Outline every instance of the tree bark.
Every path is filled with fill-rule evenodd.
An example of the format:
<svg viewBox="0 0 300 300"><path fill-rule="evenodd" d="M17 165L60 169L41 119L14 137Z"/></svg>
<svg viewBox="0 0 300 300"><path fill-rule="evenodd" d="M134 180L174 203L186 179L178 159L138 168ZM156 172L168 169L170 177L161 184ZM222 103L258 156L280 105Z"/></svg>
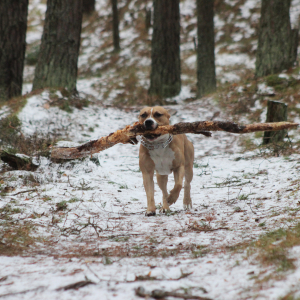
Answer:
<svg viewBox="0 0 300 300"><path fill-rule="evenodd" d="M203 134L207 136L211 135L209 131L223 131L242 134L251 132L262 131L273 131L297 127L300 124L296 123L283 122L277 123L259 123L242 126L231 122L209 121L200 121L202 122L184 123L180 123L173 125L160 126L156 129L150 131L145 129L144 125L137 122L131 126L129 125L122 129L108 135L97 140L93 140L87 143L77 147L63 148L56 148L52 149L51 158L55 160L65 159L63 160L82 158L104 150L113 146L116 144L121 143L125 144L130 143L134 144L134 139L139 135L144 135L148 134L153 135L161 135L169 133L173 135L186 133Z"/></svg>
<svg viewBox="0 0 300 300"><path fill-rule="evenodd" d="M197 96L201 97L206 94L216 91L215 56L214 51L215 50L214 35L214 0L197 0L197 16L198 20L197 31L198 38L197 57Z"/></svg>
<svg viewBox="0 0 300 300"><path fill-rule="evenodd" d="M152 13L151 9L147 9L146 7L145 12L145 28L147 32L148 32L150 28L152 25L151 23Z"/></svg>
<svg viewBox="0 0 300 300"><path fill-rule="evenodd" d="M179 4L179 0L154 0L154 17L153 26L152 47L151 60L152 58L151 68L150 85L149 94L165 98L175 96L179 94L181 89L181 80L180 75L181 71L180 62L180 25Z"/></svg>
<svg viewBox="0 0 300 300"><path fill-rule="evenodd" d="M261 15L258 42L258 47L256 57L256 76L260 77L280 72L293 66L297 56L298 36L298 31L292 30L291 27L289 13L291 0L262 0Z"/></svg>
<svg viewBox="0 0 300 300"><path fill-rule="evenodd" d="M0 159L4 162L6 163L14 169L16 170L20 170L35 171L38 167L38 165L36 165L33 163L31 158L27 156L19 156L11 154L5 151L0 151Z"/></svg>
<svg viewBox="0 0 300 300"><path fill-rule="evenodd" d="M119 27L119 16L117 4L119 2L116 0L111 0L112 6L112 14L113 32L113 38L114 52L119 52L120 50L120 46Z"/></svg>
<svg viewBox="0 0 300 300"><path fill-rule="evenodd" d="M95 11L95 0L83 0L83 13L86 14L90 14Z"/></svg>
<svg viewBox="0 0 300 300"><path fill-rule="evenodd" d="M35 75L33 83L33 90L46 87L52 87L57 88L62 87L67 89L72 92L76 91L77 69L77 65L79 52L82 17L82 0L48 0L44 29L38 61L35 72Z"/></svg>
<svg viewBox="0 0 300 300"><path fill-rule="evenodd" d="M287 119L287 105L284 103L276 101L273 101L269 100L267 106L267 117L266 122L277 122L286 121ZM263 141L263 145L269 144L270 143L275 143L283 140L286 135L287 131L285 130L281 130L283 131L269 132L265 132L264 134Z"/></svg>
<svg viewBox="0 0 300 300"><path fill-rule="evenodd" d="M19 96L22 94L23 71L24 65L26 41L27 20L28 8L28 0L2 0L0 8L0 99L5 101L12 97Z"/></svg>

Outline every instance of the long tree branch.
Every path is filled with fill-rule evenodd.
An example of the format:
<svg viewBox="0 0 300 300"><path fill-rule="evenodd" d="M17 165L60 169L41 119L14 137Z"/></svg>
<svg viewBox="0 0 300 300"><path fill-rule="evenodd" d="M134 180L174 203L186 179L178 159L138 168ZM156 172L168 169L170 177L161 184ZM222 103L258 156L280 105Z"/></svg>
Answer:
<svg viewBox="0 0 300 300"><path fill-rule="evenodd" d="M97 140L93 140L78 147L69 147L55 148L52 150L51 157L54 160L59 160L61 159L68 160L86 157L92 154L97 153L113 146L119 143L134 143L131 141L140 135L161 135L169 133L173 135L186 133L203 134L207 136L211 135L210 131L223 131L240 134L261 131L275 131L295 128L300 124L288 122L266 123L256 123L243 126L232 122L212 121L201 121L192 123L186 122L178 123L174 125L158 126L158 128L150 131L145 129L143 125L137 122L132 125L128 125L124 129L116 131L105 137L103 137Z"/></svg>

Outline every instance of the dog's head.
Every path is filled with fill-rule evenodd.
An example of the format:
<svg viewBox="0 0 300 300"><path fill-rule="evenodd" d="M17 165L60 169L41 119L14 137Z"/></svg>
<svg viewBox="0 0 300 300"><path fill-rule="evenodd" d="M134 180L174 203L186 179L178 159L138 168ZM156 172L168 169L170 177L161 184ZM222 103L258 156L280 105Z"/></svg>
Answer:
<svg viewBox="0 0 300 300"><path fill-rule="evenodd" d="M169 112L164 108L160 106L157 106L153 107L146 107L141 110L139 116L139 122L144 125L144 127L148 130L152 130L156 129L158 125L168 125L170 116Z"/></svg>
<svg viewBox="0 0 300 300"><path fill-rule="evenodd" d="M150 130L155 130L158 126L159 125L168 125L169 123L170 115L168 111L164 108L160 106L156 106L154 107L146 107L141 110L139 116L139 122L144 125L145 129ZM154 140L160 135L145 135L146 138L150 140Z"/></svg>

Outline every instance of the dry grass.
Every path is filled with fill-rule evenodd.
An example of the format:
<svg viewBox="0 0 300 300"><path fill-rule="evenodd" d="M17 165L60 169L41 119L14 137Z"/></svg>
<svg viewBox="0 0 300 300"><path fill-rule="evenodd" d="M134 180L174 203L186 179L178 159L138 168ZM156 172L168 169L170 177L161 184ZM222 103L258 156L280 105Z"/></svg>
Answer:
<svg viewBox="0 0 300 300"><path fill-rule="evenodd" d="M0 243L0 255L14 256L18 255L22 255L26 254L35 248L35 243L44 241L41 238L33 236L35 230L33 226L30 222L26 222L22 224L15 224L12 222L6 221L1 224ZM3 220L1 216L1 211L0 214L0 220Z"/></svg>
<svg viewBox="0 0 300 300"><path fill-rule="evenodd" d="M16 114L12 114L7 117L0 120L0 147L8 150L11 154L20 153L25 154L30 156L35 154L37 157L44 156L50 156L50 146L57 141L57 137L48 135L42 136L40 134L36 133L31 136L26 136L22 134L21 129L21 123Z"/></svg>
<svg viewBox="0 0 300 300"><path fill-rule="evenodd" d="M295 269L294 261L295 260L289 257L289 251L292 247L300 245L300 222L295 227L288 229L280 229L273 231L261 236L257 241L252 243L249 247L247 251L249 256L255 256L256 260L265 266L271 266L275 267L277 272L284 272Z"/></svg>

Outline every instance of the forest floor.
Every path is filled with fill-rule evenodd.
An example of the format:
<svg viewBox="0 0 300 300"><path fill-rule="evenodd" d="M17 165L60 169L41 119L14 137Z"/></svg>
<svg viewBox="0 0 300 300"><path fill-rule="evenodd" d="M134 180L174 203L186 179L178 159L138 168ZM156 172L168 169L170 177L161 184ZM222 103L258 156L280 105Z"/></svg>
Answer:
<svg viewBox="0 0 300 300"><path fill-rule="evenodd" d="M35 171L15 170L0 160L0 298L15 299L128 299L140 299L135 290L142 286L148 294L155 289L214 299L280 299L293 300L300 298L300 235L299 212L300 171L299 130L291 130L287 139L282 143L267 147L261 145L262 133L239 135L216 131L211 138L188 134L195 147L194 175L191 192L193 207L190 211L183 211L182 195L167 214L159 213L163 198L160 189L155 187L157 213L156 217L145 217L146 199L139 167L137 145L117 145L89 158L62 163L52 162L49 157L51 147L77 145L106 135L136 121L141 106L155 103L147 95L150 66L150 33L145 33L142 22L145 5L152 6L146 1L120 1L122 9L121 33L122 49L118 55L112 54L112 43L109 28L110 12L105 1L97 1L97 13L84 19L81 55L79 61L78 97L71 97L65 90L46 90L30 93L34 66L29 64L29 59L34 59L41 35L45 1L31 0L30 5L27 60L25 72L24 96L0 107L0 131L1 147L11 152L30 156L38 167ZM172 124L183 121L216 120L231 120L242 124L265 121L267 99L279 100L288 104L289 121L299 122L300 100L300 75L298 66L281 74L255 80L253 74L256 42L255 32L259 18L259 1L223 1L218 4L216 18L216 59L219 91L201 99L195 99L195 52L193 46L195 32L194 1L181 1L183 86L181 95L167 101L167 106L178 111L171 119ZM292 20L296 20L300 5L297 1L292 1ZM169 177L168 190L174 183L173 176Z"/></svg>

